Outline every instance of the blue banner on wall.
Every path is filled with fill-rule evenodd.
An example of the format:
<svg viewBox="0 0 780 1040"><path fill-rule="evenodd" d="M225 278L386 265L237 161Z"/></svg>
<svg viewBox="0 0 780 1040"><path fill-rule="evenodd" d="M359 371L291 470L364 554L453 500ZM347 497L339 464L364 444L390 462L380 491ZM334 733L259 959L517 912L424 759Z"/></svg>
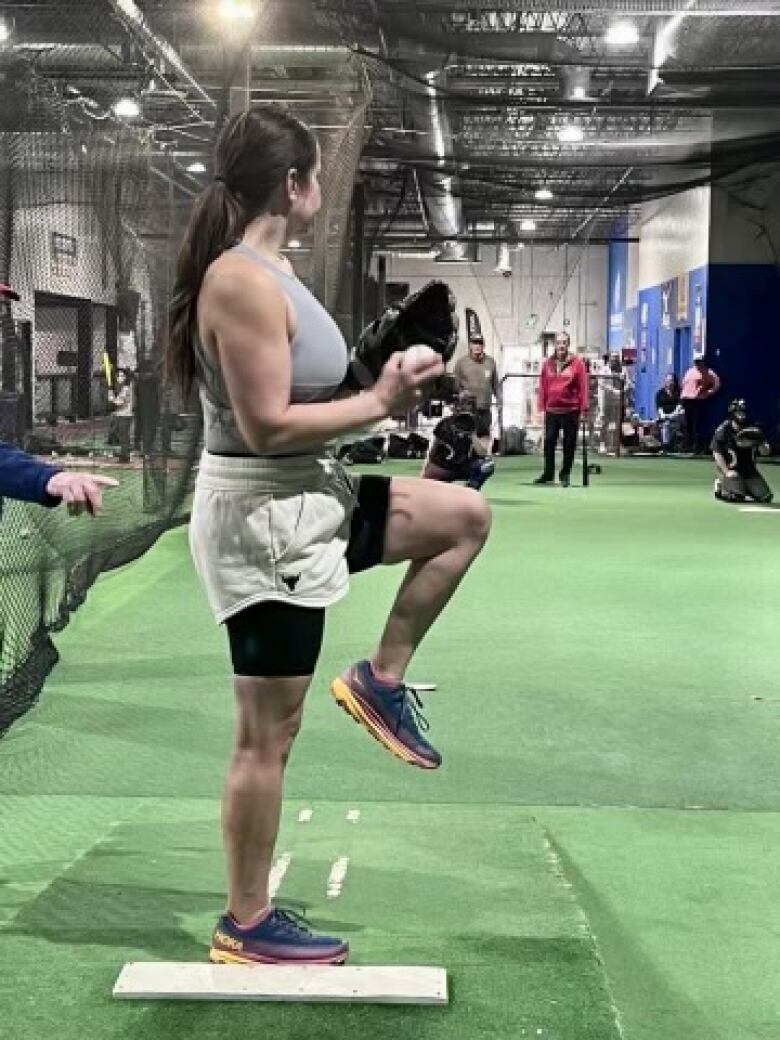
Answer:
<svg viewBox="0 0 780 1040"><path fill-rule="evenodd" d="M655 416L655 395L669 372L675 372L680 378L692 362L693 355L704 350L706 346L708 268L704 267L640 291L637 330L638 341L635 392L636 410L647 419ZM685 284L681 292L679 282L684 279ZM680 306L680 296L685 303Z"/></svg>

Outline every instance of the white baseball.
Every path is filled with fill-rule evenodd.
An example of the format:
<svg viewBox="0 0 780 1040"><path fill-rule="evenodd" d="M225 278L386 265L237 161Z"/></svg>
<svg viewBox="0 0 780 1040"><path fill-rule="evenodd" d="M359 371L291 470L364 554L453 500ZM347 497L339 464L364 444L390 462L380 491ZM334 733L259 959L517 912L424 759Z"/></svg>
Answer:
<svg viewBox="0 0 780 1040"><path fill-rule="evenodd" d="M414 372L420 369L428 366L432 363L440 359L440 355L430 347L426 345L419 344L410 346L403 354L401 365L402 369L409 372Z"/></svg>

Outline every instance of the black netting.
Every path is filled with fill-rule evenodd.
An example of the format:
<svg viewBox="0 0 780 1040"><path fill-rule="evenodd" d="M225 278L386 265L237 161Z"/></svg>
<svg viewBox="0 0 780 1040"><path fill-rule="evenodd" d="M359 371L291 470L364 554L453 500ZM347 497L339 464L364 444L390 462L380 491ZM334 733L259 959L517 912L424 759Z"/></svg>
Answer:
<svg viewBox="0 0 780 1040"><path fill-rule="evenodd" d="M57 656L49 634L63 628L100 572L127 563L146 551L167 528L185 521L200 442L200 410L184 403L164 377L163 362L175 253L199 182L180 150L183 142L207 161L219 124L236 101L217 89L212 103L182 80L182 73L139 44L138 27L117 16L117 4L64 1L53 5L20 5L13 45L0 49L0 70L4 83L0 122L0 280L18 292L20 301L0 300L0 441L24 448L46 463L114 476L121 486L107 495L101 519L70 518L65 511L5 500L0 528L0 734L30 708ZM301 245L302 276L332 309L340 298L352 186L362 145L367 96L359 66L350 59L355 88L323 130L323 210L316 227ZM138 99L141 118L122 117L112 107L122 95Z"/></svg>
<svg viewBox="0 0 780 1040"><path fill-rule="evenodd" d="M146 550L165 529L184 518L195 447L194 420L183 414L161 375L168 289L180 214L161 177L159 157L153 162L151 137L100 113L91 115L83 105L69 103L68 87L49 78L24 56L7 61L10 83L0 118L1 276L20 296L19 302L3 301L0 319L0 440L26 449L47 463L115 476L121 486L107 496L103 518L72 520L64 512L6 500L0 530L0 733L31 706L56 656L48 634L64 626L100 571L128 562ZM119 394L120 369L130 385L124 404L112 404L111 394Z"/></svg>

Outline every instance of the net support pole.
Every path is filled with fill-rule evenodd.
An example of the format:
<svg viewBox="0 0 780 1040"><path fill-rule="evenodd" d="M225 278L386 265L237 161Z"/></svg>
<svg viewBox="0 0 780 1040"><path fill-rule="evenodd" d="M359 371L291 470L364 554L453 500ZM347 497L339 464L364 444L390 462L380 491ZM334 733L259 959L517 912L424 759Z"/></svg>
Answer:
<svg viewBox="0 0 780 1040"><path fill-rule="evenodd" d="M589 476L588 443L587 413L582 413L581 418L582 440L582 462L583 472L582 481L583 487L589 487Z"/></svg>
<svg viewBox="0 0 780 1040"><path fill-rule="evenodd" d="M379 254L377 257L377 280L378 284L377 293L377 314L383 313L387 305L387 259L385 254Z"/></svg>
<svg viewBox="0 0 780 1040"><path fill-rule="evenodd" d="M230 116L236 115L249 110L251 103L251 90L252 72L251 53L248 43L237 64L236 81L230 84L229 91L229 112Z"/></svg>
<svg viewBox="0 0 780 1040"><path fill-rule="evenodd" d="M364 245L365 225L365 193L363 184L359 181L355 185L353 191L353 249L352 294L352 319L353 343L358 338L365 325L364 269L365 263L365 249Z"/></svg>

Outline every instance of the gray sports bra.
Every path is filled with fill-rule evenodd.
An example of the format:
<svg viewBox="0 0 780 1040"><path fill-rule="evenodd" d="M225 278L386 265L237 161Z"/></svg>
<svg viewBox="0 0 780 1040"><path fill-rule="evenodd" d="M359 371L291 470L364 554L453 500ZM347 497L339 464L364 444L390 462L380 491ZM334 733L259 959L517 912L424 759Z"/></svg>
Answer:
<svg viewBox="0 0 780 1040"><path fill-rule="evenodd" d="M242 254L274 275L291 303L295 316L296 332L291 344L291 403L307 403L329 401L346 376L348 360L348 349L339 328L325 309L297 277L286 273L249 246L241 243L229 251ZM196 334L194 343L199 365L199 391L203 409L205 447L209 453L221 455L254 455L240 433L219 365L202 347ZM321 454L326 447L307 449L306 454Z"/></svg>

